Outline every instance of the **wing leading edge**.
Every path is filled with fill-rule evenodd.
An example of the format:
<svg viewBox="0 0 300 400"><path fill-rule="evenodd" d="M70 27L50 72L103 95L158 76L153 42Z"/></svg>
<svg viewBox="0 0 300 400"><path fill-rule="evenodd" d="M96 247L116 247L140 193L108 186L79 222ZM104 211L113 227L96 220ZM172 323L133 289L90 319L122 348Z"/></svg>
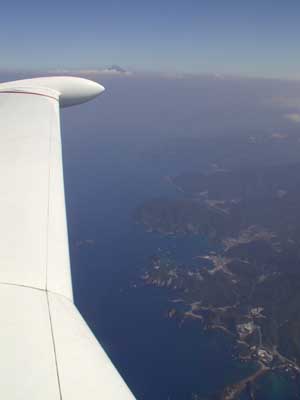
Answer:
<svg viewBox="0 0 300 400"><path fill-rule="evenodd" d="M135 399L132 394L80 315L73 302L65 206L60 129L59 107L73 105L93 98L104 90L102 86L82 78L62 77L52 77L11 82L0 85L0 165L1 171L0 192L0 319L1 323L0 340L0 374L1 378L0 397L11 400L22 399L68 400L85 399Z"/></svg>

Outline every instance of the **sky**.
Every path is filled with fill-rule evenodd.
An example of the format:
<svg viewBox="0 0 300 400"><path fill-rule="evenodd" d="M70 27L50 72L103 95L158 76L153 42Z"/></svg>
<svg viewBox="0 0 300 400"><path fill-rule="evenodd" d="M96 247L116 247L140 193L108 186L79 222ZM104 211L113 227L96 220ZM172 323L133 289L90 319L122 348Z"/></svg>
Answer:
<svg viewBox="0 0 300 400"><path fill-rule="evenodd" d="M1 4L1 37L0 41L1 69L22 69L99 68L113 64L117 64L128 69L161 72L206 73L288 78L300 78L300 53L299 49L300 27L299 21L300 5L299 1L253 0L251 2L215 0L150 0L146 1L128 0L93 1L77 2L52 0L50 3L31 0L20 2L14 0Z"/></svg>

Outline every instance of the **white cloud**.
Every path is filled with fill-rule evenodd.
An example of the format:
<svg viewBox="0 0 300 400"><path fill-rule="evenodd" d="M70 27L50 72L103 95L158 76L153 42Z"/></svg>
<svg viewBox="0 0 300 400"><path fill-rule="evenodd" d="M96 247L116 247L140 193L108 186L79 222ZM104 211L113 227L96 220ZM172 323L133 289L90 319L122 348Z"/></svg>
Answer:
<svg viewBox="0 0 300 400"><path fill-rule="evenodd" d="M283 140L288 138L289 136L288 134L279 132L274 132L271 136L272 139L279 140Z"/></svg>
<svg viewBox="0 0 300 400"><path fill-rule="evenodd" d="M114 65L106 68L92 69L60 69L52 70L48 71L48 73L63 74L68 74L93 75L103 75L124 76L128 76L132 75L132 72L126 70L116 65Z"/></svg>
<svg viewBox="0 0 300 400"><path fill-rule="evenodd" d="M288 114L285 114L285 118L289 119L291 121L296 123L300 123L300 113L292 113Z"/></svg>
<svg viewBox="0 0 300 400"><path fill-rule="evenodd" d="M103 75L113 75L124 76L128 76L132 75L132 73L128 71L124 70L122 70L111 68L105 68L107 69L94 70L93 74L94 73L95 73Z"/></svg>

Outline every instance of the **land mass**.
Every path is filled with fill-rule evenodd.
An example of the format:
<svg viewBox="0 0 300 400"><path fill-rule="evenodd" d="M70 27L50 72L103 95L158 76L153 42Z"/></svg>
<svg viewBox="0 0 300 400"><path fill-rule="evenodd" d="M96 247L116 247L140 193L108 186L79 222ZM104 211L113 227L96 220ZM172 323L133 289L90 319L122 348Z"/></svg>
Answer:
<svg viewBox="0 0 300 400"><path fill-rule="evenodd" d="M178 188L179 197L172 199L155 199L146 202L134 212L136 221L144 225L148 231L155 231L165 235L188 234L203 235L217 244L218 251L198 256L199 264L183 265L172 259L157 255L152 257L142 277L144 284L170 288L174 295L174 303L168 314L170 318L177 318L181 324L188 318L199 321L205 329L220 329L235 340L238 357L247 362L257 361L258 368L253 375L226 387L218 397L223 400L236 399L246 389L255 400L254 382L270 371L283 371L297 377L300 373L300 185L299 164L269 167L262 170L256 168L234 171L215 169L213 173L199 174L187 174L167 180Z"/></svg>

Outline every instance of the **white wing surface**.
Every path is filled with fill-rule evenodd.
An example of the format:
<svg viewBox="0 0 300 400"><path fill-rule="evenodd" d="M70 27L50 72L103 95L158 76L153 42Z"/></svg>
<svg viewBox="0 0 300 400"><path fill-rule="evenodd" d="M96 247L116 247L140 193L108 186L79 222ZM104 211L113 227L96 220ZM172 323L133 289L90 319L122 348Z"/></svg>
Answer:
<svg viewBox="0 0 300 400"><path fill-rule="evenodd" d="M0 398L8 400L25 399L35 400L120 399L135 399L80 315L73 302L65 206L59 108L86 101L101 93L105 89L100 85L82 78L62 77L53 77L11 82L0 85L0 315Z"/></svg>

